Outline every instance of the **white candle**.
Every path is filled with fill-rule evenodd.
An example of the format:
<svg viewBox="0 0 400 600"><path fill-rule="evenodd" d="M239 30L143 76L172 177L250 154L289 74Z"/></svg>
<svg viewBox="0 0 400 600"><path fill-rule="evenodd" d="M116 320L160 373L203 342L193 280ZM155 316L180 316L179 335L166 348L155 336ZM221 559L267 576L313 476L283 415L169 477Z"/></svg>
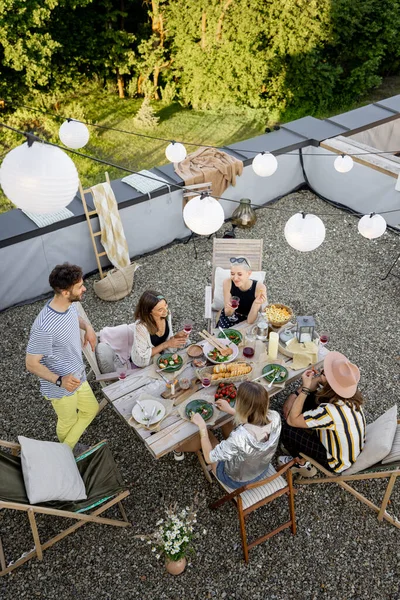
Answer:
<svg viewBox="0 0 400 600"><path fill-rule="evenodd" d="M174 396L175 394L175 382L174 380L171 384L171 396Z"/></svg>
<svg viewBox="0 0 400 600"><path fill-rule="evenodd" d="M278 351L278 345L279 337L277 333L275 332L270 332L269 339L268 351L268 355L271 360L275 360L277 359Z"/></svg>

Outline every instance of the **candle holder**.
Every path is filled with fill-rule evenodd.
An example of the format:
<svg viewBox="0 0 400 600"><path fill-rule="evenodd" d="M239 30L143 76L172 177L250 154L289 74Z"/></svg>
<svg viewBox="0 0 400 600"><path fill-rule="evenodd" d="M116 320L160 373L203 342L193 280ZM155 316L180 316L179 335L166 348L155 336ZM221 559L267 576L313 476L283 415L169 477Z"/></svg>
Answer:
<svg viewBox="0 0 400 600"><path fill-rule="evenodd" d="M299 343L307 341L313 341L314 337L315 319L311 316L300 316L296 318L297 323L296 332L296 336Z"/></svg>

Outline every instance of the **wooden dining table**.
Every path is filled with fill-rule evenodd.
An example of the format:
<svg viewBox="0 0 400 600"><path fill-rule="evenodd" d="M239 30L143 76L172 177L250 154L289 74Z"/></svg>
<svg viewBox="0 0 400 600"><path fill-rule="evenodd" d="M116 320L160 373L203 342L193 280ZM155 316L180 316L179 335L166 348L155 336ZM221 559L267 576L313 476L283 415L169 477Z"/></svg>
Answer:
<svg viewBox="0 0 400 600"><path fill-rule="evenodd" d="M106 386L102 390L112 407L123 421L141 441L154 458L158 459L179 448L181 444L188 442L198 435L198 427L194 424L179 415L179 405L173 406L171 412L162 420L157 428L150 430L144 426L140 427L132 418L132 409L141 397L149 397L162 400L161 394L166 391L166 382L158 371L156 356L154 361L150 366L140 369L134 369L125 379L117 381ZM285 383L285 387L291 382L301 377L302 373L310 367L294 371L291 367L291 359L279 352L276 360L271 360L266 356L267 346L264 342L257 340L255 348L255 356L250 360L243 357L241 345L239 348L239 354L236 360L246 360L251 363L253 369L250 380L262 374L263 367L270 363L278 363L286 367L288 371L288 377ZM232 416L218 410L216 406L214 397L217 385L212 385L204 390L198 381L185 396L185 399L200 399L208 401L213 404L217 413L211 428L217 428L232 420ZM183 365L179 372L173 374L172 379L183 377L193 381L196 377L196 372L187 353L186 348L178 352L183 359ZM318 351L318 360L314 367L319 368L328 352L326 348L319 344ZM207 479L212 481L201 451L197 451L197 455ZM274 386L268 390L270 398L282 391L282 386ZM244 335L246 331L250 326L245 322L234 327ZM265 387L269 384L264 378L257 381ZM167 373L162 373L165 379Z"/></svg>

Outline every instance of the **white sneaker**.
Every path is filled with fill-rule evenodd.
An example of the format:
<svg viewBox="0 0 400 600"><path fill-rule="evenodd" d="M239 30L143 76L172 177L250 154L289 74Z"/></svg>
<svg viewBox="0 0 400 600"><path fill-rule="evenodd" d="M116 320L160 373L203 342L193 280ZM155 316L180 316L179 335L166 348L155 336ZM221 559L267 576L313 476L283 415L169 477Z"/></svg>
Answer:
<svg viewBox="0 0 400 600"><path fill-rule="evenodd" d="M291 469L294 474L298 474L304 477L310 477L308 478L314 477L317 473L317 469L308 461L303 465L295 464ZM284 466L294 459L292 456L279 456L277 460L279 466Z"/></svg>
<svg viewBox="0 0 400 600"><path fill-rule="evenodd" d="M185 457L184 452L173 451L174 459L177 461L183 461Z"/></svg>

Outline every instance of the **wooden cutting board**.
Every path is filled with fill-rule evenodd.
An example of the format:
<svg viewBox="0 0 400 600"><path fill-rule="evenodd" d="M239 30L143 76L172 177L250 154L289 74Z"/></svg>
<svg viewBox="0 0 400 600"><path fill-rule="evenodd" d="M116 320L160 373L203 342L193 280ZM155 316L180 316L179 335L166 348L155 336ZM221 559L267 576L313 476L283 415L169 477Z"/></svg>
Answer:
<svg viewBox="0 0 400 600"><path fill-rule="evenodd" d="M195 392L202 389L202 385L198 378L194 377L191 381L191 385L189 389L182 389L179 384L180 383L176 384L175 388L174 405L178 405L184 401L188 398ZM172 397L170 391L168 389L161 393L162 398L168 399Z"/></svg>

